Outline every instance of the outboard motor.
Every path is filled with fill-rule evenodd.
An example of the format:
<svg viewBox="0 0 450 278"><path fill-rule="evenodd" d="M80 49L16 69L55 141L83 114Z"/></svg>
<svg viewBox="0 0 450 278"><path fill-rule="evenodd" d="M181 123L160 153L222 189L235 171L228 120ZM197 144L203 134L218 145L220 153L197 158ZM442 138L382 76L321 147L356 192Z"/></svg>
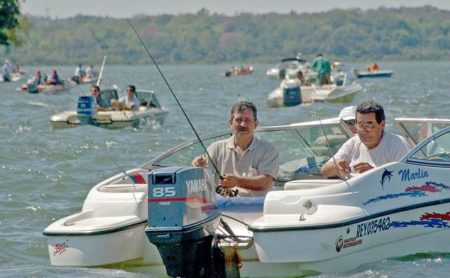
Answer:
<svg viewBox="0 0 450 278"><path fill-rule="evenodd" d="M38 87L36 83L32 82L27 84L27 89L29 93L38 93L39 91L38 92Z"/></svg>
<svg viewBox="0 0 450 278"><path fill-rule="evenodd" d="M300 84L294 79L288 79L283 81L282 89L283 95L283 105L286 106L293 106L301 104L302 101L301 96L301 91Z"/></svg>
<svg viewBox="0 0 450 278"><path fill-rule="evenodd" d="M75 82L76 84L80 84L80 78L79 77L74 75L74 76L71 77L71 81Z"/></svg>
<svg viewBox="0 0 450 278"><path fill-rule="evenodd" d="M168 167L154 170L148 175L148 225L145 231L150 242L157 246L162 259L165 265L167 274L174 277L221 277L214 268L212 245L214 234L219 224L220 214L215 204L214 180L209 169L193 167Z"/></svg>
<svg viewBox="0 0 450 278"><path fill-rule="evenodd" d="M94 96L81 96L78 98L77 109L77 113L81 124L89 124L92 122L92 118L96 113L96 101Z"/></svg>

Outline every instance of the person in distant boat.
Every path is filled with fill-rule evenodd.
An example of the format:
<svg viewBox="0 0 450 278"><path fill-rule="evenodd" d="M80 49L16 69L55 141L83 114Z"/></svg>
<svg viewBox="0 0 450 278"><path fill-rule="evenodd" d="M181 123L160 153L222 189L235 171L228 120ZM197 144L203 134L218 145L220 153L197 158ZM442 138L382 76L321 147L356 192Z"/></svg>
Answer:
<svg viewBox="0 0 450 278"><path fill-rule="evenodd" d="M313 60L312 67L317 73L319 81L319 84L322 85L329 84L330 82L331 68L330 62L324 57L322 53L319 53L315 59Z"/></svg>
<svg viewBox="0 0 450 278"><path fill-rule="evenodd" d="M304 84L305 80L304 74L303 74L302 70L298 70L296 74L297 79L300 80L301 83Z"/></svg>
<svg viewBox="0 0 450 278"><path fill-rule="evenodd" d="M374 64L369 65L368 70L370 72L378 71L380 69L378 64L376 63L372 63Z"/></svg>
<svg viewBox="0 0 450 278"><path fill-rule="evenodd" d="M94 76L94 74L93 65L89 65L86 69L85 71L87 79L88 78L93 78Z"/></svg>
<svg viewBox="0 0 450 278"><path fill-rule="evenodd" d="M32 82L37 85L40 85L42 82L42 77L41 72L40 70L36 70L32 78Z"/></svg>
<svg viewBox="0 0 450 278"><path fill-rule="evenodd" d="M62 84L62 81L59 76L56 70L53 70L51 75L48 78L46 83L52 85L57 85Z"/></svg>
<svg viewBox="0 0 450 278"><path fill-rule="evenodd" d="M96 85L91 85L90 89L91 95L95 97L96 101L96 110L99 111L107 111L108 109L100 105L99 102L100 91L100 87Z"/></svg>
<svg viewBox="0 0 450 278"><path fill-rule="evenodd" d="M212 143L208 148L208 153L220 173L216 173L216 181L220 184L216 191L222 195L231 197L240 196L261 196L266 194L272 187L273 181L277 174L279 165L279 151L270 143L259 139L254 136L254 131L258 125L256 105L248 101L240 101L232 106L229 122L233 134L230 138ZM191 165L198 167L208 167L215 173L215 168L208 160L205 155L195 157ZM223 175L221 179L219 183L219 175Z"/></svg>
<svg viewBox="0 0 450 278"><path fill-rule="evenodd" d="M353 135L357 134L356 121L356 106L349 106L342 109L339 114L339 118L344 122L347 128L351 131Z"/></svg>
<svg viewBox="0 0 450 278"><path fill-rule="evenodd" d="M365 101L356 108L356 120L357 136L354 136L345 142L334 156L327 161L321 168L322 174L327 177L349 177L352 171L362 173L386 163L400 160L409 150L408 143L404 137L385 131L385 114L382 106L373 101Z"/></svg>
<svg viewBox="0 0 450 278"><path fill-rule="evenodd" d="M2 69L3 80L6 81L10 81L12 73L13 73L13 67L11 62L7 59L6 59Z"/></svg>
<svg viewBox="0 0 450 278"><path fill-rule="evenodd" d="M134 85L128 85L127 90L127 95L122 97L118 100L111 100L111 105L112 107L120 110L139 111L140 103L139 99L137 98L135 93L136 89Z"/></svg>
<svg viewBox="0 0 450 278"><path fill-rule="evenodd" d="M82 64L79 64L76 68L74 74L74 76L78 77L81 81L81 78L85 76L85 73L83 69L82 68Z"/></svg>

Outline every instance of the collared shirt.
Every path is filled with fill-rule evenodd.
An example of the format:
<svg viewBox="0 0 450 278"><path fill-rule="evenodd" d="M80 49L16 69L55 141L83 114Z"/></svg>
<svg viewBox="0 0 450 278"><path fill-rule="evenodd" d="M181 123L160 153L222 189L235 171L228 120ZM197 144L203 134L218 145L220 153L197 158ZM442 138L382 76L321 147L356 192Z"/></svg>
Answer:
<svg viewBox="0 0 450 278"><path fill-rule="evenodd" d="M272 144L254 137L248 148L241 154L237 151L234 141L235 138L233 134L230 138L212 143L208 148L208 152L222 175L231 174L242 177L262 175L268 175L275 178L277 174L279 165L279 154L277 149ZM264 195L270 188L265 191L255 191L239 188L239 196L257 196ZM210 162L209 166L213 172L215 171Z"/></svg>

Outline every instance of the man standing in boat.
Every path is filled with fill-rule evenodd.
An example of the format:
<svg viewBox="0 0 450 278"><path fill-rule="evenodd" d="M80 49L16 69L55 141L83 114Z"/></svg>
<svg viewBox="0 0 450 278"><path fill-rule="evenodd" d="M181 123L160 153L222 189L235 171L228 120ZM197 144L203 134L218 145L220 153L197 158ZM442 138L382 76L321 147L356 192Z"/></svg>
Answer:
<svg viewBox="0 0 450 278"><path fill-rule="evenodd" d="M256 107L250 101L241 101L233 105L229 122L233 135L227 139L215 142L208 147L208 153L216 166L218 170L223 177L220 181L220 185L227 192L233 192L238 194L226 194L229 196L260 196L264 195L272 188L272 184L278 170L279 164L279 151L271 144L259 139L254 136L254 131L258 124ZM198 156L191 163L197 167L205 167L209 166L213 169L205 156Z"/></svg>
<svg viewBox="0 0 450 278"><path fill-rule="evenodd" d="M331 67L330 62L324 57L322 53L319 53L315 59L313 61L312 67L317 73L318 78L321 86L322 85L328 84L330 83Z"/></svg>
<svg viewBox="0 0 450 278"><path fill-rule="evenodd" d="M406 139L401 136L385 131L385 114L382 106L373 101L365 101L358 106L356 110L356 127L358 136L354 136L344 143L337 153L324 164L321 169L322 174L327 177L348 177L351 172L363 173L371 169L390 162L399 160L407 153L409 148Z"/></svg>

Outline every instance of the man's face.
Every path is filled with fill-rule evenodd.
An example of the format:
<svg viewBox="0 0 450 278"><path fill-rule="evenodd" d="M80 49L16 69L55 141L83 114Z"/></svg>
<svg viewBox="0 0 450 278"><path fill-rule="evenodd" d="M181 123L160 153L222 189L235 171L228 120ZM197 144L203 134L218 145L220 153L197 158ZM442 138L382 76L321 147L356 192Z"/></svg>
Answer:
<svg viewBox="0 0 450 278"><path fill-rule="evenodd" d="M230 125L232 129L233 133L236 137L240 137L253 136L253 133L257 126L257 122L254 118L253 111L248 108L241 112L235 111L232 119L229 120Z"/></svg>
<svg viewBox="0 0 450 278"><path fill-rule="evenodd" d="M91 90L91 94L97 98L99 95L99 93L97 89L93 87L89 90Z"/></svg>
<svg viewBox="0 0 450 278"><path fill-rule="evenodd" d="M366 146L369 149L375 148L380 143L383 130L385 126L385 122L377 123L375 113L362 114L358 113L356 115L356 121L357 133L360 139Z"/></svg>
<svg viewBox="0 0 450 278"><path fill-rule="evenodd" d="M131 99L129 100L133 99L134 92L131 90L133 89L127 88L127 95L128 99Z"/></svg>

